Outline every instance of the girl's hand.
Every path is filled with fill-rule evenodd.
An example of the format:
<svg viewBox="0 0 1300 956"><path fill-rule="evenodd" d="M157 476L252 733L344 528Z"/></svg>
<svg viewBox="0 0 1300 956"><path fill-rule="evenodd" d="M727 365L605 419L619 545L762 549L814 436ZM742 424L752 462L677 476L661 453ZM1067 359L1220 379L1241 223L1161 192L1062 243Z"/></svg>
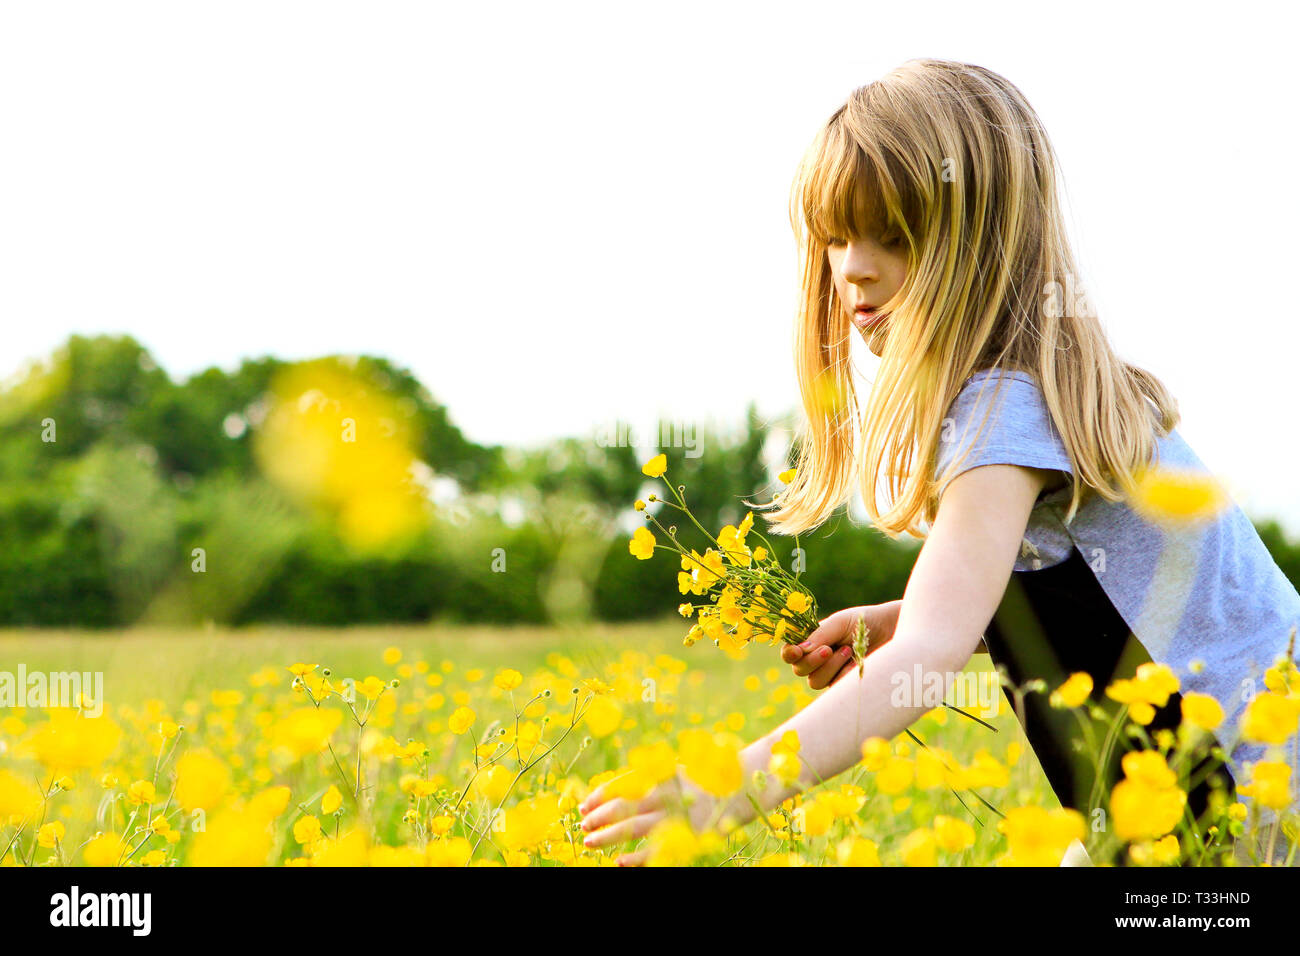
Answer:
<svg viewBox="0 0 1300 956"><path fill-rule="evenodd" d="M611 780L595 789L578 807L583 818L582 827L585 832L584 847L595 849L645 837L673 809L682 807L684 801L689 800L688 818L697 832L702 829L712 812L712 799L692 784L679 772L677 778L661 784L640 800L609 796ZM648 860L651 848L646 847L618 856L617 863L621 866L641 866Z"/></svg>
<svg viewBox="0 0 1300 956"><path fill-rule="evenodd" d="M859 617L868 629L868 653L872 653L892 639L902 604L902 600L876 605L847 608L830 615L801 645L785 645L781 652L782 659L793 667L796 676L807 677L811 689L818 690L833 684L856 663L852 646Z"/></svg>

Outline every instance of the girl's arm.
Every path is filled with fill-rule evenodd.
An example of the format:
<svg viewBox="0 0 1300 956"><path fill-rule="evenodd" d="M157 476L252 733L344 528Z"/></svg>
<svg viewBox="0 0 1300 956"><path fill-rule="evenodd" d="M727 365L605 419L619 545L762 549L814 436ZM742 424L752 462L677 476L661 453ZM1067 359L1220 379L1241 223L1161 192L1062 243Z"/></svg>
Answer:
<svg viewBox="0 0 1300 956"><path fill-rule="evenodd" d="M939 671L948 683L965 667L1003 596L1016 560L1033 504L1050 473L1011 465L986 465L961 473L946 488L936 518L909 578L893 639L866 657L860 679L855 672L836 682L803 710L741 752L747 787L765 813L795 794L837 775L861 760L861 744L869 737L893 738L931 708L919 700L896 706L890 702L896 673L911 675L918 662L924 675ZM633 805L621 799L606 800L602 787L581 804L587 846L603 846L644 835L663 814L667 796L654 795ZM759 792L751 786L754 771L768 768L773 744L790 729L799 733L804 770L796 786L785 786L770 774L766 789ZM742 825L755 817L756 812L743 790L718 815ZM693 807L696 822L711 814Z"/></svg>
<svg viewBox="0 0 1300 956"><path fill-rule="evenodd" d="M931 673L943 674L947 687L969 662L1003 596L1018 555L1033 504L1050 473L1011 465L989 465L972 469L956 477L945 490L935 521L909 578L893 639L866 657L860 680L854 669L797 714L741 752L748 782L754 770L766 770L774 743L790 729L798 732L804 769L796 786L786 787L769 774L767 791L755 794L765 812L794 795L842 772L861 760L861 745L869 736L891 739L932 708L921 701L893 704L894 674L905 674L911 687L914 667L921 664L923 687ZM724 812L739 824L752 820L755 811L742 793Z"/></svg>

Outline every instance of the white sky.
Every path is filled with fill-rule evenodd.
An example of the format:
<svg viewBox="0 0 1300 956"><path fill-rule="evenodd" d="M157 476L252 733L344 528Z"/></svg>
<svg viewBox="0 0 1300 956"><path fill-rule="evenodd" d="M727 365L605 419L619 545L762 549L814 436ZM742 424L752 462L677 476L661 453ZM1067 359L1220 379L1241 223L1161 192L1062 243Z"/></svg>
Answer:
<svg viewBox="0 0 1300 956"><path fill-rule="evenodd" d="M1077 4L1071 12L1043 3L498 3L11 2L0 8L0 296L5 328L0 375L52 349L72 332L130 332L175 376L265 353L291 358L350 351L385 355L415 370L473 440L517 444L591 431L615 418L737 421L751 397L773 416L796 404L790 345L796 294L795 255L785 210L794 166L816 129L849 92L913 55L960 59L994 68L1020 86L1043 118L1061 156L1086 285L1121 353L1161 375L1183 402L1185 436L1253 514L1281 515L1300 532L1296 387L1300 313L1290 288L1300 253L1294 4ZM655 365L651 353L666 344L674 364Z"/></svg>

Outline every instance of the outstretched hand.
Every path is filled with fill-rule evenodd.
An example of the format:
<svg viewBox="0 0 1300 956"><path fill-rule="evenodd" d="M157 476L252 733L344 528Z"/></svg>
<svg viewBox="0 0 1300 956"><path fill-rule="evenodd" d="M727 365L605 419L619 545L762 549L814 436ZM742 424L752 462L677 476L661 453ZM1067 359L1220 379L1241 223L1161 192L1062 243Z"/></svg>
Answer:
<svg viewBox="0 0 1300 956"><path fill-rule="evenodd" d="M640 800L614 795L616 780L607 781L598 787L580 803L578 809L582 817L582 828L586 834L583 841L585 847L595 849L632 841L647 836L659 822L666 818L670 811L687 803L692 826L698 831L711 814L712 800L679 773L678 777L659 785ZM621 866L641 866L648 860L652 848L644 847L618 856L617 863Z"/></svg>

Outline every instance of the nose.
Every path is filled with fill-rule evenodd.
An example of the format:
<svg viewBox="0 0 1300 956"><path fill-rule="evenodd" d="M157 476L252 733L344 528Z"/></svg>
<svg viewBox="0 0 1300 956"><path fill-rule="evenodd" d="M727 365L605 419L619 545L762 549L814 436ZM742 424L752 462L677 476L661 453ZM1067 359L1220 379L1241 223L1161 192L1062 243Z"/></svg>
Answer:
<svg viewBox="0 0 1300 956"><path fill-rule="evenodd" d="M875 259L866 243L856 242L851 241L846 244L844 256L840 266L841 274L846 281L852 284L858 284L879 280L878 266Z"/></svg>

